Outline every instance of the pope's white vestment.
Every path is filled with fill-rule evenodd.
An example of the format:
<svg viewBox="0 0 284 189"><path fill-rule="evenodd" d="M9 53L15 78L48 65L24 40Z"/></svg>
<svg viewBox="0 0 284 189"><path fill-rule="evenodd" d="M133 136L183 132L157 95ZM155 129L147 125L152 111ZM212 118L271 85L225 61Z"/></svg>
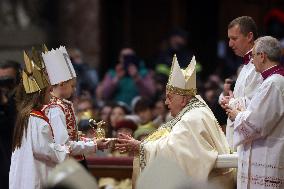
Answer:
<svg viewBox="0 0 284 189"><path fill-rule="evenodd" d="M215 162L218 154L225 154L229 153L229 147L224 134L212 112L202 99L198 95L196 99L195 96L188 104L174 119L163 125L143 142L140 147L140 154L139 156L140 166L134 165L134 174L139 174L139 171L149 164L157 155L164 156L173 160L181 167L188 176L195 180L206 182L211 182L217 184L219 188L233 188L233 175L231 169L214 169Z"/></svg>

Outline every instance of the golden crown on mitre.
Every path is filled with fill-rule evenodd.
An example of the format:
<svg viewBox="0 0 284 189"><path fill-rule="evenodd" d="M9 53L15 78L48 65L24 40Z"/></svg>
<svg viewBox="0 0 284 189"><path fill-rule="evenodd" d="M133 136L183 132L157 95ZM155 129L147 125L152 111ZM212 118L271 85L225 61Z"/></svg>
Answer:
<svg viewBox="0 0 284 189"><path fill-rule="evenodd" d="M39 91L40 91L50 85L48 77L45 71L45 68L42 57L41 58L41 53L44 52L48 51L46 46L44 44L43 46L43 50L41 51L37 51L33 46L32 51L32 52L30 56L24 50L24 61L25 65L22 74L23 83L24 87L26 93L33 93Z"/></svg>
<svg viewBox="0 0 284 189"><path fill-rule="evenodd" d="M195 96L197 92L196 85L196 67L195 69L196 63L195 56L193 56L191 61L187 68L185 69L181 69L178 62L176 55L174 55L172 64L170 74L166 88L167 91L173 93L184 96L190 95L191 96Z"/></svg>

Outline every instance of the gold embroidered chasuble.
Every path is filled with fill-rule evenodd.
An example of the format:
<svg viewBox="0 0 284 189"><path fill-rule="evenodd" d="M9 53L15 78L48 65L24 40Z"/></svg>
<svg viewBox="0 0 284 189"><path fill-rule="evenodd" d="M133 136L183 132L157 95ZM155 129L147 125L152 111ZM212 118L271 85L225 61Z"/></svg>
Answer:
<svg viewBox="0 0 284 189"><path fill-rule="evenodd" d="M162 126L155 132L145 139L140 146L140 151L134 159L133 168L133 180L134 184L139 174L144 168L150 162L158 155L161 155L176 161L189 177L202 181L210 181L219 184L221 188L233 188L233 175L231 169L214 169L215 162L218 154L224 154L229 153L229 147L224 134L212 112L200 96L197 96L190 100L190 101L184 109L174 118Z"/></svg>

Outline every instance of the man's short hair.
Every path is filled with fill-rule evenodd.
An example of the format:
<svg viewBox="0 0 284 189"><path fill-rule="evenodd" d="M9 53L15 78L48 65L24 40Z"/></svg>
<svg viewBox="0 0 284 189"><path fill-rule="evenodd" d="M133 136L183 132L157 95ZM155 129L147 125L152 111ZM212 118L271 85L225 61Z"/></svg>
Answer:
<svg viewBox="0 0 284 189"><path fill-rule="evenodd" d="M262 52L267 54L268 59L272 61L276 61L276 62L280 61L281 55L281 48L280 43L276 38L269 36L259 37L255 42L255 52L258 53Z"/></svg>
<svg viewBox="0 0 284 189"><path fill-rule="evenodd" d="M0 69L6 69L11 68L15 70L16 74L16 82L19 83L21 79L21 71L22 69L21 64L15 61L11 60L4 60L6 61L1 61L0 64Z"/></svg>
<svg viewBox="0 0 284 189"><path fill-rule="evenodd" d="M20 70L21 68L21 67L20 63L19 63L15 61L9 60L5 60L7 61L1 61L0 64L0 69L3 69L12 68L16 71Z"/></svg>
<svg viewBox="0 0 284 189"><path fill-rule="evenodd" d="M143 97L137 101L134 107L134 112L137 113L144 111L148 109L152 109L154 107L153 103L150 99Z"/></svg>
<svg viewBox="0 0 284 189"><path fill-rule="evenodd" d="M235 25L239 25L241 33L246 36L250 31L251 33L252 31L254 40L258 38L257 26L255 22L251 17L247 16L243 16L236 18L229 23L228 28L229 29L235 26Z"/></svg>

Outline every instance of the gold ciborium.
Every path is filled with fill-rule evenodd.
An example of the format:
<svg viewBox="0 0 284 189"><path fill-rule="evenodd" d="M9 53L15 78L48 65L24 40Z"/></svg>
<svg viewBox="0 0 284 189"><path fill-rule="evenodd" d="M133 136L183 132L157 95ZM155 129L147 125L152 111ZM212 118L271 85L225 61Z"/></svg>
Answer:
<svg viewBox="0 0 284 189"><path fill-rule="evenodd" d="M96 120L92 119L90 119L89 122L89 124L93 130L95 134L97 140L98 139L104 139L106 135L105 133L105 129L101 126L105 125L105 123L102 119L100 122L96 122ZM96 125L96 129L95 127Z"/></svg>
<svg viewBox="0 0 284 189"><path fill-rule="evenodd" d="M108 141L110 141L109 147L112 148L114 147L114 144L117 139L115 138L106 138L106 133L104 127L103 129L103 125L107 124L106 123L106 122L102 120L98 122L95 122L97 121L93 119L89 119L89 124L90 126L93 130L95 134L97 140L98 139L104 139Z"/></svg>

